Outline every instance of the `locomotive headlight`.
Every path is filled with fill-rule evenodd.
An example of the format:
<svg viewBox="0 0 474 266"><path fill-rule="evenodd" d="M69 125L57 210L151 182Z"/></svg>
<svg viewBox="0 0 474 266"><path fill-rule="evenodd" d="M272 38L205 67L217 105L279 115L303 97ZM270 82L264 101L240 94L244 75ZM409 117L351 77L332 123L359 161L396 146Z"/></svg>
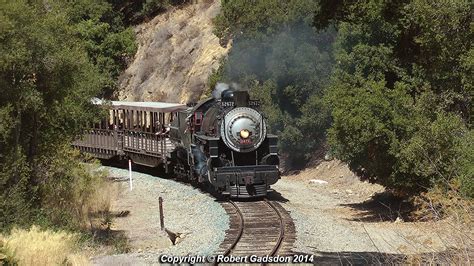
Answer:
<svg viewBox="0 0 474 266"><path fill-rule="evenodd" d="M240 131L240 136L244 139L248 138L250 134L250 132L246 129L244 129Z"/></svg>

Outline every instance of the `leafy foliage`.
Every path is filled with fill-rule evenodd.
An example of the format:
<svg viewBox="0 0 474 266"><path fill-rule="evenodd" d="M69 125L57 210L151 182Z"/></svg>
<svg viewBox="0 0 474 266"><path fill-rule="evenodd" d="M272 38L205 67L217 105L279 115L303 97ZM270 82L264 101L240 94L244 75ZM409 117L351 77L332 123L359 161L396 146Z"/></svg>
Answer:
<svg viewBox="0 0 474 266"><path fill-rule="evenodd" d="M102 96L109 98L116 89L116 80L119 74L124 70L127 65L127 61L135 54L137 47L135 41L135 36L131 27L127 28L123 25L122 18L122 14L113 10L113 6L105 0L96 1L94 0L81 0L79 1L58 1L58 8L62 9L66 12L74 29L79 37L83 40L84 46L90 59L98 68L102 74L103 88Z"/></svg>
<svg viewBox="0 0 474 266"><path fill-rule="evenodd" d="M473 179L474 173L474 164L472 163L474 160L474 134L471 129L467 134L462 140L462 142L458 149L460 159L458 163L459 163L459 173L460 173L458 178L459 182L459 191L465 196L472 198L474 198L474 183Z"/></svg>
<svg viewBox="0 0 474 266"><path fill-rule="evenodd" d="M108 0L108 2L112 4L114 10L120 12L123 16L123 20L126 25L137 24L146 21L150 20L155 15L159 13L164 11L173 6L177 6L186 4L192 1L188 0L135 0L131 1L113 0Z"/></svg>
<svg viewBox="0 0 474 266"><path fill-rule="evenodd" d="M221 13L216 17L214 22L216 35L220 38L227 38L231 35L237 38L242 35L252 37L258 37L264 35L271 35L280 31L282 26L289 23L297 23L310 24L313 14L317 9L318 5L315 1L305 0L292 0L288 1L268 0L259 0L255 1L243 0L222 0L221 4L222 6Z"/></svg>
<svg viewBox="0 0 474 266"><path fill-rule="evenodd" d="M153 14L158 11L165 9L169 4L169 1L163 0L145 0L142 6L142 11L141 9L140 15L145 16L149 16Z"/></svg>
<svg viewBox="0 0 474 266"><path fill-rule="evenodd" d="M462 190L467 195L472 195L472 168L472 156L466 144L473 140L471 131L472 69L473 64L471 43L474 36L472 25L472 7L465 1L413 1L409 3L396 1L363 1L355 3L339 5L338 11L331 17L316 15L316 25L325 25L330 21L337 21L339 32L335 49L337 63L331 87L326 97L332 109L333 124L329 132L329 140L334 153L364 177L388 187L411 192L427 189L440 184L449 189L457 178L463 180ZM466 162L467 157L471 159L470 163Z"/></svg>
<svg viewBox="0 0 474 266"><path fill-rule="evenodd" d="M38 192L42 200L41 205L43 211L39 215L46 218L42 222L47 225L65 227L72 229L80 228L86 224L92 227L92 222L89 216L95 212L102 211L108 211L108 206L96 206L101 199L96 195L99 193L103 195L108 192L104 187L111 184L106 184L105 177L106 172L97 170L99 165L92 160L85 160L79 152L66 145L59 148L57 156L41 160L39 164L43 174L42 178L42 184L38 188Z"/></svg>
<svg viewBox="0 0 474 266"><path fill-rule="evenodd" d="M2 90L0 97L0 191L0 207L2 211L0 218L0 228L6 228L14 222L21 224L31 223L33 218L41 213L45 197L42 191L45 186L62 183L64 170L79 180L85 180L86 176L73 174L74 169L80 169L75 160L63 157L63 145L69 145L75 135L81 131L86 122L93 120L100 113L89 100L99 93L105 84L101 71L91 62L84 40L77 34L75 21L59 6L43 4L29 4L25 1L10 1L0 5L1 24L0 29L0 86ZM70 168L51 168L55 160L66 160ZM54 169L57 174L48 179ZM60 193L63 198L67 201L67 195Z"/></svg>

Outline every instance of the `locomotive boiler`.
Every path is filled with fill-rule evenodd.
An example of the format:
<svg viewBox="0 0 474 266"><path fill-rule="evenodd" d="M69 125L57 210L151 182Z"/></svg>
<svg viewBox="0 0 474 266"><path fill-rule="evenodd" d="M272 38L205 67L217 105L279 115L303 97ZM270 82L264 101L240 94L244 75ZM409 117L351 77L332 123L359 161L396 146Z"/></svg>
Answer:
<svg viewBox="0 0 474 266"><path fill-rule="evenodd" d="M179 111L170 126L169 136L175 147L171 157L174 173L178 178L189 179L196 182L208 184L221 194L239 198L247 198L265 196L269 190L271 185L276 183L280 177L279 166L279 158L277 152L277 136L268 133L265 119L259 108L259 101L251 100L247 91L238 90L227 87L223 90L215 91L212 98L203 101L185 110Z"/></svg>

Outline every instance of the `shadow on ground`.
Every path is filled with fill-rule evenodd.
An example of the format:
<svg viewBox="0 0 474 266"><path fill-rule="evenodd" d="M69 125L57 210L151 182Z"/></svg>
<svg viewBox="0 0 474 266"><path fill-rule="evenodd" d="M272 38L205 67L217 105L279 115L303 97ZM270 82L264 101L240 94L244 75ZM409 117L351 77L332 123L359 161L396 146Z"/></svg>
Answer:
<svg viewBox="0 0 474 266"><path fill-rule="evenodd" d="M112 247L118 253L127 253L130 251L130 247L128 241L125 230L112 230L108 228L106 229L98 228L92 229L92 236L95 242L104 245Z"/></svg>
<svg viewBox="0 0 474 266"><path fill-rule="evenodd" d="M283 197L283 195L277 191L273 190L270 190L272 191L268 193L267 197L269 200L276 201L282 203L288 202L289 200L287 198Z"/></svg>
<svg viewBox="0 0 474 266"><path fill-rule="evenodd" d="M345 206L357 211L357 214L351 219L347 219L352 221L371 222L394 221L399 217L405 221L410 221L410 214L413 210L413 205L404 198L396 196L389 192L381 192L383 193L378 193L373 196L368 200L358 203L342 204L339 206Z"/></svg>

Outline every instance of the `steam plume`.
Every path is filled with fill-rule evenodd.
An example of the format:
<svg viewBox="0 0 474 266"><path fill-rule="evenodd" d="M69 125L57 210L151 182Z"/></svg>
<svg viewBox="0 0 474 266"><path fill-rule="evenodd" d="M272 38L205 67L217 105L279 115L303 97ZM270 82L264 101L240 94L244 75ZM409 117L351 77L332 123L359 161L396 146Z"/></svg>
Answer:
<svg viewBox="0 0 474 266"><path fill-rule="evenodd" d="M226 90L230 88L229 84L223 83L217 83L214 90L213 90L212 94L213 98L218 99L222 98L221 97L221 93Z"/></svg>

